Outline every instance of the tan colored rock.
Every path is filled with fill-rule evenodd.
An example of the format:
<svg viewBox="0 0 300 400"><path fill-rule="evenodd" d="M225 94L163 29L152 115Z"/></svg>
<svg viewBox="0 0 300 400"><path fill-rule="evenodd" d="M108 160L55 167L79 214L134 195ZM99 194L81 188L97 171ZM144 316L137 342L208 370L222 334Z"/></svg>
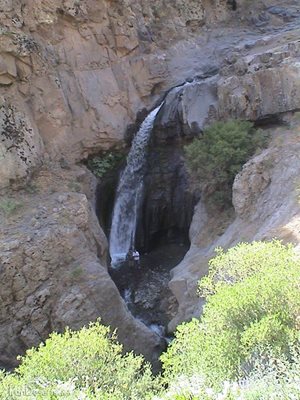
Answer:
<svg viewBox="0 0 300 400"><path fill-rule="evenodd" d="M32 73L32 67L30 61L23 58L24 59L17 59L16 62L16 66L17 74L18 78L22 81L28 81Z"/></svg>
<svg viewBox="0 0 300 400"><path fill-rule="evenodd" d="M14 81L14 80L11 76L4 74L2 75L0 75L0 85L7 86L11 85Z"/></svg>
<svg viewBox="0 0 300 400"><path fill-rule="evenodd" d="M17 76L16 62L14 57L12 55L8 54L3 54L1 55L0 56L0 84L4 85L8 85L12 84Z"/></svg>
<svg viewBox="0 0 300 400"><path fill-rule="evenodd" d="M73 0L0 0L1 23L0 34L0 81L5 99L0 109L0 149L0 188L7 188L10 183L18 181L24 186L32 171L38 170L42 162L51 165L61 159L75 171L75 164L92 153L109 148L123 141L127 125L135 121L137 112L145 107L150 108L165 91L206 70L207 65L218 65L233 46L240 48L239 42L249 34L250 49L241 48L245 57L233 66L228 66L219 83L219 112L222 117L238 116L256 118L272 113L282 112L298 106L297 59L299 51L297 30L272 36L271 27L267 38L260 32L241 24L239 19L255 13L261 6L256 4L235 13L230 10L227 0L176 0L171 2L163 0L89 0L85 2ZM44 168L38 178L40 191L16 215L1 223L0 236L0 351L3 363L43 339L54 329L62 330L67 324L76 329L101 315L104 322L119 328L119 336L128 348L154 355L159 345L157 337L130 315L104 265L106 250L105 239L83 195L65 194L64 182L59 182L61 171ZM213 252L204 239L206 227L210 225L208 217L199 206L191 230L193 247L181 265L175 270L171 285L179 300L179 312L172 326L192 315L198 315L202 308L196 296L197 279L207 270L207 259ZM258 224L248 222L247 210L253 209L252 202L267 214L253 215L255 220L268 221L267 209L260 204L262 197L258 192L273 187L273 179L267 187L257 162L236 185L236 207L245 220L237 220L220 240L212 243L228 245L236 241L241 231L253 239ZM207 112L214 111L216 99L215 91L208 87L196 94L186 90L183 121L188 126L205 121ZM274 203L269 210L278 216L269 223L271 227L279 226L281 215L274 212L280 209L279 196L273 192ZM269 50L275 46L289 42L289 47L275 52L270 66ZM291 236L296 224L287 216L286 234ZM258 183L252 182L246 191L252 172L257 177L262 177ZM245 203L237 199L245 192ZM273 89L277 98L270 97Z"/></svg>
<svg viewBox="0 0 300 400"><path fill-rule="evenodd" d="M271 182L270 169L273 165L274 161L274 155L272 151L268 150L264 150L260 155L251 160L244 166L242 171L236 176L233 186L233 205L236 213L239 217L243 218L251 213L255 213L256 202L261 194Z"/></svg>
<svg viewBox="0 0 300 400"><path fill-rule="evenodd" d="M0 3L0 11L3 12L11 12L13 9L13 0L1 0Z"/></svg>
<svg viewBox="0 0 300 400"><path fill-rule="evenodd" d="M63 9L66 13L66 14L76 18L81 17L87 17L87 10L86 5L81 2L77 0L64 0L63 3Z"/></svg>
<svg viewBox="0 0 300 400"><path fill-rule="evenodd" d="M18 215L10 217L1 227L0 238L0 290L1 312L0 363L13 362L18 353L22 353L25 348L36 345L47 337L52 330L63 331L66 326L77 329L101 316L103 323L111 325L113 329L117 328L119 340L128 348L144 354L151 360L161 347L160 339L140 322L132 317L108 273L104 263L107 245L105 237L98 224L96 217L91 210L85 195L76 193L60 193L24 204ZM14 225L10 225L10 218L14 218Z"/></svg>
<svg viewBox="0 0 300 400"><path fill-rule="evenodd" d="M169 48L179 40L189 38L205 23L210 24L217 20L228 18L230 13L225 1L216 1L212 6L204 1L188 1L177 0L172 5L162 0L155 0L154 2L131 0L119 2L90 0L84 4L75 0L29 0L24 4L18 0L3 0L0 9L3 13L4 28L0 35L0 84L9 86L8 101L26 101L29 106L26 110L29 118L34 120L50 157L57 160L62 156L72 162L80 160L92 152L111 147L122 140L127 126L134 122L137 112L145 106L150 107L162 91L181 80L173 66L170 70L172 57ZM19 81L28 82L29 88L19 84L17 92L14 84ZM184 44L180 51L184 51Z"/></svg>
<svg viewBox="0 0 300 400"><path fill-rule="evenodd" d="M219 114L220 118L240 118L254 120L261 119L271 115L278 114L297 109L300 107L299 97L300 93L300 84L298 79L300 68L299 60L300 52L298 42L291 41L288 45L284 45L280 47L270 48L265 52L247 56L243 59L238 60L229 66L225 66L226 74L231 76L226 76L218 82ZM240 66L243 65L242 72Z"/></svg>

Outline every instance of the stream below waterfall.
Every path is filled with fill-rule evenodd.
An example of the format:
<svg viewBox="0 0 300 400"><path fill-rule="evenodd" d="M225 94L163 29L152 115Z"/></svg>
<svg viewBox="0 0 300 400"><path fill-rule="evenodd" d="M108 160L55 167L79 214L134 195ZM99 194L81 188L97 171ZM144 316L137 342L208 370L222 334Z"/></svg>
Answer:
<svg viewBox="0 0 300 400"><path fill-rule="evenodd" d="M184 257L188 249L188 230L193 208L193 197L190 193L185 180L187 176L184 171L184 163L177 144L171 147L168 141L163 145L155 143L152 136L155 126L155 122L165 103L165 99L161 104L150 112L141 124L132 142L125 168L121 171L115 193L109 236L109 248L111 260L110 274L133 316L140 320L161 336L165 338L167 325L177 312L178 304L168 285L170 278L170 270L176 266ZM139 266L131 266L128 262L134 255L138 257L137 249L145 253L141 255ZM181 90L193 83L187 82L173 89L168 93L178 97ZM147 201L151 202L145 208ZM149 254L144 252L150 250ZM189 210L185 209L190 206Z"/></svg>
<svg viewBox="0 0 300 400"><path fill-rule="evenodd" d="M152 329L162 336L166 336L166 327L168 323L174 316L177 310L177 301L167 285L170 280L170 270L176 266L184 257L189 247L187 244L179 244L175 243L162 245L148 253L141 256L140 268L130 266L125 261L118 269L110 267L110 274L132 314Z"/></svg>

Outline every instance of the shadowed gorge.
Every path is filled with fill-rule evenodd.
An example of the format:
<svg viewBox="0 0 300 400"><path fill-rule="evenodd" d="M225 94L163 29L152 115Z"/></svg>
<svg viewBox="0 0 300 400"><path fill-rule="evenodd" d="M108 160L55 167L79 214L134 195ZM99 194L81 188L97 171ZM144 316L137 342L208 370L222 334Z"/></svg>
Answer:
<svg viewBox="0 0 300 400"><path fill-rule="evenodd" d="M164 333L168 323L174 316L176 312L176 300L167 287L170 278L169 271L179 263L188 249L189 243L189 229L197 199L195 192L189 182L189 177L184 163L183 150L184 139L179 135L170 136L168 142L160 142L157 138L157 130L154 130L155 120L162 106L161 105L150 113L141 124L132 142L125 166L119 171L112 172L97 189L97 207L99 219L109 238L111 264L110 273L127 305L133 314L151 327L160 326ZM141 255L140 268L131 265L126 259L131 248L138 249Z"/></svg>
<svg viewBox="0 0 300 400"><path fill-rule="evenodd" d="M100 400L220 400L262 400L262 392L274 400L293 400L299 397L299 377L295 372L299 365L297 338L299 334L298 259L300 244L299 178L300 174L300 9L298 0L0 0L0 366L16 369L27 349L45 344L25 357L19 371L10 375L0 372L0 399L17 400L21 397ZM278 349L273 365L286 365L286 381L275 367L276 380L260 369L265 366L258 355L258 369L252 369L252 357L266 343ZM250 278L246 264L251 272L265 249L271 252L265 265L270 282L258 274ZM166 377L165 385L155 378L145 360L158 372L162 367ZM237 274L225 269L228 265L244 271L240 282ZM223 273L212 278L212 262ZM241 375L247 368L264 376ZM269 395L273 384L279 388L274 398ZM288 343L290 353L284 361L286 348L282 343ZM248 396L254 386L259 397ZM234 282L221 279L229 272ZM282 273L276 276L277 259ZM164 351L163 364L158 360ZM252 319L252 308L257 318Z"/></svg>

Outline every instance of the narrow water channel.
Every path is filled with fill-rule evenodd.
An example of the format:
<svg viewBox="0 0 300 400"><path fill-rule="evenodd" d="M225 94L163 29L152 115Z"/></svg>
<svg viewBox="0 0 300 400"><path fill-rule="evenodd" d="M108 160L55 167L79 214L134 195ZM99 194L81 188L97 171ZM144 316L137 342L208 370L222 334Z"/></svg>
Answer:
<svg viewBox="0 0 300 400"><path fill-rule="evenodd" d="M171 278L170 272L183 258L188 250L189 244L188 233L195 202L195 197L189 186L183 158L183 148L184 142L174 136L174 143L168 139L161 142L156 140L155 122L157 118L164 109L165 100L148 114L140 126L133 140L129 151L124 169L120 172L118 183L114 186L114 190L107 191L102 186L103 203L108 192L111 193L109 204L114 204L110 219L106 217L106 221L111 220L111 224L105 228L109 239L109 247L111 262L109 270L112 277L132 314L162 336L167 336L166 328L170 320L175 316L178 306L177 302L168 285ZM142 253L138 267L127 264L127 257L135 248ZM191 83L186 83L180 87L173 88L169 94L179 96L181 88ZM101 194L99 191L99 200L98 209L103 213L107 207L101 207Z"/></svg>
<svg viewBox="0 0 300 400"><path fill-rule="evenodd" d="M180 243L162 245L156 248L149 253L141 256L140 267L133 267L124 262L118 269L114 268L110 268L110 273L129 309L134 316L142 321L152 329L156 331L163 336L167 336L166 327L168 323L175 315L177 308L177 301L167 285L170 280L170 270L173 268L182 260L188 249L188 245Z"/></svg>

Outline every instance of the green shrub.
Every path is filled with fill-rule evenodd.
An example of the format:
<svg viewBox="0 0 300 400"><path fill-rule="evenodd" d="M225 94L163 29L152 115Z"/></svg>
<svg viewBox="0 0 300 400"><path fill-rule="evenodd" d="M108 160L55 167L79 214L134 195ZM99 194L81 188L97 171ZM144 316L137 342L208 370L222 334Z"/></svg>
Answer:
<svg viewBox="0 0 300 400"><path fill-rule="evenodd" d="M200 280L199 285L199 292L200 296L207 297L211 294L215 294L219 288L239 282L268 269L273 271L277 268L284 268L290 271L296 265L298 265L298 257L295 253L293 246L289 245L285 246L278 239L271 242L254 241L250 244L246 243L241 243L225 252L222 248L215 248L216 256L209 261L209 274Z"/></svg>
<svg viewBox="0 0 300 400"><path fill-rule="evenodd" d="M216 203L223 205L231 204L231 190L234 179L236 175L241 169L243 165L254 153L257 149L265 146L267 142L267 136L260 130L256 130L251 122L236 120L231 120L226 122L217 122L204 130L202 137L185 146L185 154L188 167L194 177L200 184L206 194Z"/></svg>
<svg viewBox="0 0 300 400"><path fill-rule="evenodd" d="M101 178L110 171L115 168L118 164L124 157L123 153L109 152L101 155L92 157L88 161L88 167L97 177Z"/></svg>
<svg viewBox="0 0 300 400"><path fill-rule="evenodd" d="M287 359L284 357L273 357L272 352L268 354L268 360L263 356L257 356L251 374L245 379L239 381L231 382L226 381L221 384L219 389L210 388L200 375L195 375L189 378L181 376L172 381L167 391L159 397L155 398L157 400L293 400L300 399L300 342L294 346L292 359Z"/></svg>
<svg viewBox="0 0 300 400"><path fill-rule="evenodd" d="M285 246L276 240L270 243L256 242L249 244L241 244L225 253L219 249L217 256L210 263L210 273L200 284L200 293L207 295L207 301L201 321L195 319L189 323L183 324L178 328L175 339L165 354L161 357L165 371L166 381L171 381L181 375L187 376L202 375L208 384L215 386L221 385L222 381L240 378L248 375L252 368L253 361L258 353L263 354L271 349L275 357L284 355L288 357L298 337L299 329L300 305L300 262L291 246Z"/></svg>
<svg viewBox="0 0 300 400"><path fill-rule="evenodd" d="M141 356L136 356L131 353L123 354L121 345L115 340L115 336L110 334L109 328L102 326L98 322L76 332L67 329L64 334L53 333L47 341L36 349L28 350L25 356L21 358L21 364L13 374L1 374L0 379L0 398L11 400L25 398L44 399L76 399L83 398L107 400L132 400L149 399L159 388L159 379L153 378L150 367Z"/></svg>

